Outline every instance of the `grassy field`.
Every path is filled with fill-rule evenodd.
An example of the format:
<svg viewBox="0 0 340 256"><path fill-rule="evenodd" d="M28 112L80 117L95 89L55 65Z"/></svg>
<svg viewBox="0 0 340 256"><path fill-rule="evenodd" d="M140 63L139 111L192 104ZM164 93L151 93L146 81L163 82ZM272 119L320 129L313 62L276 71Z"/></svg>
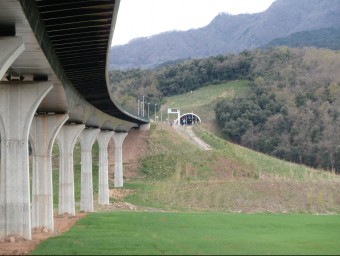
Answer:
<svg viewBox="0 0 340 256"><path fill-rule="evenodd" d="M105 213L92 214L81 220L68 232L62 236L52 238L41 244L33 251L33 255L65 254L70 255L106 255L110 254L119 255L208 255L238 255L242 254L261 255L270 255L274 254L287 255L307 254L312 255L322 255L339 254L340 250L340 216L290 215L256 214L252 215L242 214L199 213L174 213L140 212L135 213L121 212Z"/></svg>

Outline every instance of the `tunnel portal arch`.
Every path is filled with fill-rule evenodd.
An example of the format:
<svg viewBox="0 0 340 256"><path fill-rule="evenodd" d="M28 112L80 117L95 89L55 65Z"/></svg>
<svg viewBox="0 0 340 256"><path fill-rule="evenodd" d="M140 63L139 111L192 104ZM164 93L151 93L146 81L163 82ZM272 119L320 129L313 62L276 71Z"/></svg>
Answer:
<svg viewBox="0 0 340 256"><path fill-rule="evenodd" d="M193 125L199 123L201 123L201 118L197 115L193 113L187 113L182 115L174 121L174 124L179 125Z"/></svg>

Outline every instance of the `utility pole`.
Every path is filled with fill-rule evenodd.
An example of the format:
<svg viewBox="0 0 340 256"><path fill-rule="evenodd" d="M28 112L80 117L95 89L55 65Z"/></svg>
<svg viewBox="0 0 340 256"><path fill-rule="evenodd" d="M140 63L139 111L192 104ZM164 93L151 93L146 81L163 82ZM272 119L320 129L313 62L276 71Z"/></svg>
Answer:
<svg viewBox="0 0 340 256"><path fill-rule="evenodd" d="M140 100L138 98L138 117L140 114Z"/></svg>
<svg viewBox="0 0 340 256"><path fill-rule="evenodd" d="M156 103L155 105L155 123L157 120L156 119L157 105Z"/></svg>
<svg viewBox="0 0 340 256"><path fill-rule="evenodd" d="M150 118L149 115L149 107L150 103L148 101L148 120Z"/></svg>

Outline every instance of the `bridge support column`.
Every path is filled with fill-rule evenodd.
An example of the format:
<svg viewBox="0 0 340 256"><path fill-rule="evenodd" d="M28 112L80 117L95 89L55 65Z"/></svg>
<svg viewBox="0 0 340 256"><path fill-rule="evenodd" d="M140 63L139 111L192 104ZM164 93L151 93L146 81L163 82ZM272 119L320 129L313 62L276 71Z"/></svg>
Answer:
<svg viewBox="0 0 340 256"><path fill-rule="evenodd" d="M15 37L1 37L0 44L0 80L1 80L3 76L7 71L10 66L24 50L26 48L25 47L21 38Z"/></svg>
<svg viewBox="0 0 340 256"><path fill-rule="evenodd" d="M74 147L78 137L81 132L85 127L85 125L64 125L60 130L57 136L57 140L59 144L60 150L60 162L59 166L60 170L59 177L59 199L58 214L62 214L67 213L75 216L75 206L74 183L74 174L73 157L73 153Z"/></svg>
<svg viewBox="0 0 340 256"><path fill-rule="evenodd" d="M36 115L33 120L30 132L30 135L33 148L32 181L32 227L47 227L52 233L54 230L53 207L52 167L52 149L54 141L58 132L62 126L67 120L69 116L60 114L61 115Z"/></svg>
<svg viewBox="0 0 340 256"><path fill-rule="evenodd" d="M109 204L109 189L108 168L108 145L109 141L114 133L113 131L102 131L98 134L97 139L99 146L99 175L98 196L98 204L102 205L106 205Z"/></svg>
<svg viewBox="0 0 340 256"><path fill-rule="evenodd" d="M115 187L123 187L123 175L122 152L122 148L123 142L128 133L115 133L113 136L113 138L115 142L115 172L114 183Z"/></svg>
<svg viewBox="0 0 340 256"><path fill-rule="evenodd" d="M81 193L80 210L88 212L93 212L93 193L92 170L92 147L97 135L100 131L100 129L84 129L79 137L81 146Z"/></svg>
<svg viewBox="0 0 340 256"><path fill-rule="evenodd" d="M150 123L146 124L140 125L139 130L141 131L145 131L150 130Z"/></svg>
<svg viewBox="0 0 340 256"><path fill-rule="evenodd" d="M9 235L21 236L29 241L31 238L31 224L30 201L29 172L28 145L29 132L34 114L40 103L53 86L50 82L32 83L10 82L12 83L0 83L0 124L1 146L0 188L0 240Z"/></svg>

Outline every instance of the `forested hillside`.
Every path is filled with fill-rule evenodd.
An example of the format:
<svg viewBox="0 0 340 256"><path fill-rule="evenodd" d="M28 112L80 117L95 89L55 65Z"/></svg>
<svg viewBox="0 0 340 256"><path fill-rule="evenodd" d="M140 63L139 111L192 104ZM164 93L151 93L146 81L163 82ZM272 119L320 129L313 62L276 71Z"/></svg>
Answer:
<svg viewBox="0 0 340 256"><path fill-rule="evenodd" d="M336 29L337 28L325 28L316 30L308 31L304 31L292 34L287 37L275 39L267 44L260 48L264 49L277 46L282 46L284 45L290 47L297 48L295 47L314 46L320 48L327 48L333 50L340 50L340 28Z"/></svg>
<svg viewBox="0 0 340 256"><path fill-rule="evenodd" d="M250 65L254 56L246 51L239 54L230 54L226 56L221 55L205 59L187 60L186 61L164 64L160 68L144 70L140 69L134 69L125 71L115 70L109 72L109 77L111 85L110 91L113 96L126 108L131 111L135 112L137 98L141 100L145 95L145 101L153 104L157 104L161 103L163 97L168 96L181 94L201 87L213 83L218 83L231 80L248 78Z"/></svg>
<svg viewBox="0 0 340 256"><path fill-rule="evenodd" d="M198 29L193 29L186 31L172 31L163 33L147 38L134 39L129 43L125 45L112 47L110 55L110 68L115 69L148 68L154 67L168 61L175 61L179 59L200 58L230 53L237 53L247 49L253 49L264 45L277 38L282 38L301 31L310 31L325 28L340 28L340 0L276 0L267 10L261 13L253 14L230 15L225 13L222 13L216 17L205 27ZM318 46L319 42L311 41L304 46ZM307 36L304 41L307 43L308 34L301 34ZM327 43L323 43L322 47L327 47ZM321 40L325 41L329 37L325 37ZM310 44L313 42L317 44Z"/></svg>
<svg viewBox="0 0 340 256"><path fill-rule="evenodd" d="M340 56L340 52L334 52L326 50L306 49L301 50L284 48L272 49L264 53L258 52L253 52L254 57L250 69L250 76L252 81L249 93L246 97L235 99L231 101L225 100L218 103L215 110L217 120L225 135L231 140L247 147L298 163L340 171Z"/></svg>
<svg viewBox="0 0 340 256"><path fill-rule="evenodd" d="M221 55L205 59L189 60L178 63L169 64L153 70L146 70L112 71L110 75L113 95L123 103L126 108L136 109L136 99L144 94L146 102L159 104L163 97L188 92L209 84L238 79L247 79L251 82L247 96L231 100L223 100L217 104L215 111L217 120L226 138L232 141L259 151L267 153L291 161L328 169L335 169L340 173L340 52L316 48L293 49L285 47L262 50L246 51L236 54Z"/></svg>

